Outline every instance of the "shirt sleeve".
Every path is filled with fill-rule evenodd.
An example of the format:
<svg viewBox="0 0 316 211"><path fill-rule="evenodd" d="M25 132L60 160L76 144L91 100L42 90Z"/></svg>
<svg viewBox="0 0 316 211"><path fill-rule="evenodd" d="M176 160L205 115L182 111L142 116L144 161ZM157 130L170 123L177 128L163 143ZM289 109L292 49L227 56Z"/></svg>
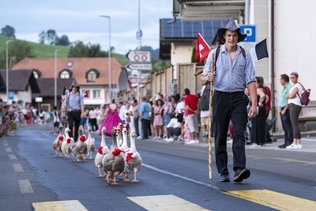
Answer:
<svg viewBox="0 0 316 211"><path fill-rule="evenodd" d="M252 82L255 82L256 80L256 75L253 63L250 55L249 54L248 52L246 55L246 65L245 69L246 75L246 81L247 85Z"/></svg>
<svg viewBox="0 0 316 211"><path fill-rule="evenodd" d="M82 94L80 94L80 106L84 106L84 99L83 101L84 98Z"/></svg>

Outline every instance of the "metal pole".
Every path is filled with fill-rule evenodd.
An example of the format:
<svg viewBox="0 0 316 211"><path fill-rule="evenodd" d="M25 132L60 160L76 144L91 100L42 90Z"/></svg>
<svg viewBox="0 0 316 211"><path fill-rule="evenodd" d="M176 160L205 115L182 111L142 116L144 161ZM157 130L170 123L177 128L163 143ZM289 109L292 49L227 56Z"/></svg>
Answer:
<svg viewBox="0 0 316 211"><path fill-rule="evenodd" d="M140 30L141 32L140 25L140 0L138 0L138 33L139 35L138 40L139 38L138 43L138 49L140 50L142 44L141 39L142 39L140 35ZM138 97L137 98L138 102L140 102L140 85L141 71L138 70L137 86L137 93Z"/></svg>
<svg viewBox="0 0 316 211"><path fill-rule="evenodd" d="M245 0L245 12L244 10L245 16L244 14L245 17L245 21L244 19L245 24L249 24L250 20L249 15L250 17L250 0Z"/></svg>
<svg viewBox="0 0 316 211"><path fill-rule="evenodd" d="M58 49L55 49L54 54L54 106L58 107L57 106L57 55Z"/></svg>
<svg viewBox="0 0 316 211"><path fill-rule="evenodd" d="M8 56L9 58L8 52L9 54L8 44L14 40L7 40L6 43L6 92L7 102L9 102L9 61L7 60L9 60Z"/></svg>
<svg viewBox="0 0 316 211"><path fill-rule="evenodd" d="M108 59L108 65L109 71L108 69L109 85L108 83L109 91L109 98L111 101L112 97L112 78L111 73L112 69L111 64L111 17L106 15L100 15L100 17L107 18L109 21L109 29L108 27L109 33L109 42ZM115 98L116 100L116 95Z"/></svg>

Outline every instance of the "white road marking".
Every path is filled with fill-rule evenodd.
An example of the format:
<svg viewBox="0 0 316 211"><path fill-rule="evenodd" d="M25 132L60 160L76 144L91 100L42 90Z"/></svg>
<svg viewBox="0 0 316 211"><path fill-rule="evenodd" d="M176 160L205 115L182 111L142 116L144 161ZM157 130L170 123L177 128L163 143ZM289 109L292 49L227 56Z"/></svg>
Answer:
<svg viewBox="0 0 316 211"><path fill-rule="evenodd" d="M152 196L143 196L129 197L127 198L147 210L161 211L165 210L180 211L189 211L193 210L200 211L204 211L208 210L204 208L193 203L173 195L156 195Z"/></svg>
<svg viewBox="0 0 316 211"><path fill-rule="evenodd" d="M17 160L17 157L13 154L8 154L9 159L13 160Z"/></svg>
<svg viewBox="0 0 316 211"><path fill-rule="evenodd" d="M42 202L38 202L32 203L32 206L35 211L58 211L56 210L63 211L74 211L72 210L81 211L87 211L87 209L77 200L71 200L67 201L54 201Z"/></svg>
<svg viewBox="0 0 316 211"><path fill-rule="evenodd" d="M24 179L22 180L18 180L19 185L20 189L20 191L22 194L29 193L34 193L30 182L29 180Z"/></svg>
<svg viewBox="0 0 316 211"><path fill-rule="evenodd" d="M17 164L13 164L13 169L14 167L15 172L24 172L24 170L22 166L20 164L16 163Z"/></svg>
<svg viewBox="0 0 316 211"><path fill-rule="evenodd" d="M181 175L175 174L166 170L155 167L144 163L141 165L146 168L150 169L163 174L171 176L177 178L194 183L200 185L210 188L215 189L213 190L221 191L217 186L207 183L195 180Z"/></svg>
<svg viewBox="0 0 316 211"><path fill-rule="evenodd" d="M3 143L3 144L5 147L8 146L8 143Z"/></svg>
<svg viewBox="0 0 316 211"><path fill-rule="evenodd" d="M11 153L12 151L13 150L9 147L6 147L5 150L6 152Z"/></svg>

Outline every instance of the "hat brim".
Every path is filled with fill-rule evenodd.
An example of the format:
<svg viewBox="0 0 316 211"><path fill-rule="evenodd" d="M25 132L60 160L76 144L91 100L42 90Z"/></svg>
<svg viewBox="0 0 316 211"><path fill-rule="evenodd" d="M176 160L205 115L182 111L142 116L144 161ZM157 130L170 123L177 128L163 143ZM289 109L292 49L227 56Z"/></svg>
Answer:
<svg viewBox="0 0 316 211"><path fill-rule="evenodd" d="M233 29L221 28L219 30L218 28L217 35L219 40L223 43L225 43L225 39L224 36L226 31L228 31L237 32L238 34L238 41L237 41L238 43L244 41L246 39L247 35L245 34L243 34L241 33L239 28L232 30Z"/></svg>

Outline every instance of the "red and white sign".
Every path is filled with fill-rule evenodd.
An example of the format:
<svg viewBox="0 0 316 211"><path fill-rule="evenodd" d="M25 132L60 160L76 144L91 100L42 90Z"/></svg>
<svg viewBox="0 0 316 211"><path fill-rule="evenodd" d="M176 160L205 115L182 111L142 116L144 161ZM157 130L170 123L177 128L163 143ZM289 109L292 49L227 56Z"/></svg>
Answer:
<svg viewBox="0 0 316 211"><path fill-rule="evenodd" d="M129 51L126 55L126 58L129 59L130 62L141 63L151 62L151 56L149 51L141 51L131 50L133 51Z"/></svg>

